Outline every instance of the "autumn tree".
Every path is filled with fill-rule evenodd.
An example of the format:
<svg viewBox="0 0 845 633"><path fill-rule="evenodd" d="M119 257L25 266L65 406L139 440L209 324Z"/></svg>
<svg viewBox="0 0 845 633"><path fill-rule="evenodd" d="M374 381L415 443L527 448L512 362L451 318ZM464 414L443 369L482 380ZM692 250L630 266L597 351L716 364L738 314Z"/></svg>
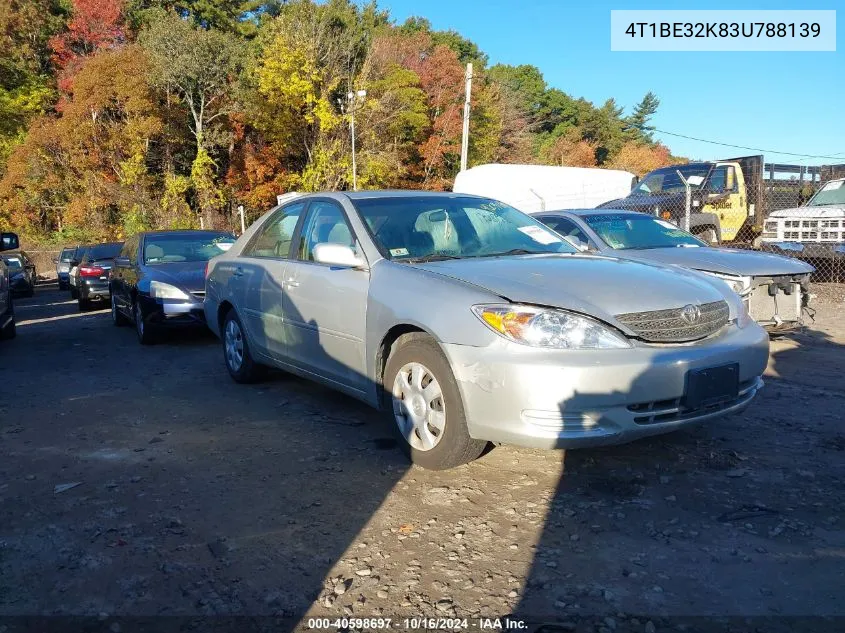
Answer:
<svg viewBox="0 0 845 633"><path fill-rule="evenodd" d="M607 167L631 172L638 176L642 176L651 171L678 162L672 159L669 149L659 143L655 144L649 144L642 142L631 141L626 143L607 165Z"/></svg>
<svg viewBox="0 0 845 633"><path fill-rule="evenodd" d="M50 38L61 28L64 18L64 11L58 0L5 0L0 7L0 176L4 171L6 159L15 145L23 141L26 129L32 120L46 110L55 99L54 82L48 44Z"/></svg>
<svg viewBox="0 0 845 633"><path fill-rule="evenodd" d="M233 39L222 32L197 28L175 14L159 11L138 39L151 60L151 77L153 82L163 90L178 97L185 105L189 115L185 122L194 140L195 152L190 171L197 206L209 227L221 224L225 201L218 185L219 170L213 156L215 149L229 142L227 117L236 111L235 86L242 63L242 53Z"/></svg>
<svg viewBox="0 0 845 633"><path fill-rule="evenodd" d="M52 60L58 71L58 87L65 94L72 92L73 78L85 59L100 49L112 48L125 42L126 38L123 22L121 0L71 0L72 7L71 18L65 30L51 38L49 44L53 52Z"/></svg>
<svg viewBox="0 0 845 633"><path fill-rule="evenodd" d="M654 127L649 124L651 119L658 109L660 102L658 98L653 92L649 91L637 105L635 106L631 115L626 117L624 123L629 136L635 141L639 140L648 143L652 143L652 134Z"/></svg>

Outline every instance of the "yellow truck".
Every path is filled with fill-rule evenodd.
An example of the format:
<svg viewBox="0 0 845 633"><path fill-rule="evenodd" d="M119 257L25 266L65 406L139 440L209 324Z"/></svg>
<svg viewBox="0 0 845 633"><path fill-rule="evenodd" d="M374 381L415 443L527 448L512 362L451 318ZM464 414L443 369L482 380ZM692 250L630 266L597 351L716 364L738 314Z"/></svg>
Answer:
<svg viewBox="0 0 845 633"><path fill-rule="evenodd" d="M751 156L708 162L694 162L657 169L645 175L626 197L604 203L598 208L633 210L653 214L683 226L687 210L687 185L690 189L689 202L689 231L712 244L751 241L760 233L764 214L763 203L763 156Z"/></svg>

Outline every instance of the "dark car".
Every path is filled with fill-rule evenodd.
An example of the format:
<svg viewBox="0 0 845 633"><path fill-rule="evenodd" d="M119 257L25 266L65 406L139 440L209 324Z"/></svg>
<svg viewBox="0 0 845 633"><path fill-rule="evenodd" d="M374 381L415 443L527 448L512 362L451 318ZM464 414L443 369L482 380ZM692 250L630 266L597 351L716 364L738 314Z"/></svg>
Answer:
<svg viewBox="0 0 845 633"><path fill-rule="evenodd" d="M237 239L230 232L214 231L183 230L146 232L127 239L113 265L110 281L112 318L116 326L134 322L139 341L143 344L154 343L159 328L169 326L204 325L203 301L205 293L205 272L207 260L228 250Z"/></svg>
<svg viewBox="0 0 845 633"><path fill-rule="evenodd" d="M56 270L59 290L65 290L69 288L69 273L72 261L76 251L76 247L67 247L62 249L59 256L53 261L56 265Z"/></svg>
<svg viewBox="0 0 845 633"><path fill-rule="evenodd" d="M16 333L16 328L11 288L9 282L8 267L3 259L0 257L0 340L7 340L15 337ZM9 250L18 248L19 244L17 235L13 233L2 233L0 236L0 251Z"/></svg>
<svg viewBox="0 0 845 633"><path fill-rule="evenodd" d="M110 293L109 288L109 276L115 258L120 252L124 242L112 242L93 245L83 257L78 266L76 278L76 288L79 311L85 311L91 309L93 302L105 302L109 300Z"/></svg>
<svg viewBox="0 0 845 633"><path fill-rule="evenodd" d="M68 287L70 291L72 299L78 299L78 292L77 288L78 278L78 268L80 263L84 257L92 247L92 245L79 245L74 249L73 254L69 263L68 282Z"/></svg>
<svg viewBox="0 0 845 633"><path fill-rule="evenodd" d="M35 265L25 252L18 250L19 251L5 252L0 256L4 261L8 269L9 284L13 295L27 297L32 297L34 294L37 277L36 269Z"/></svg>

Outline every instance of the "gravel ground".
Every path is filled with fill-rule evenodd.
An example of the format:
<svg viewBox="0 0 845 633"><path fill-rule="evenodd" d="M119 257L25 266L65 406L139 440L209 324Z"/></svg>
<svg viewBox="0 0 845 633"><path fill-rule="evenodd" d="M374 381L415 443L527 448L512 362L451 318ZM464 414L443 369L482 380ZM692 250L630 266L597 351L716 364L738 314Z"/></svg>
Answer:
<svg viewBox="0 0 845 633"><path fill-rule="evenodd" d="M459 626L438 620L430 629L479 628L479 619L512 615L551 630L616 631L710 630L720 615L733 630L843 630L845 626L845 379L845 326L839 287L819 293L817 320L805 334L773 341L766 390L746 413L693 429L614 448L563 452L497 447L475 463L444 473L409 467L379 416L354 400L282 373L257 386L235 385L226 374L217 340L203 333L174 337L148 349L139 346L131 329L113 328L107 311L79 314L67 294L44 285L33 299L17 301L18 337L0 348L0 631L32 630L35 624L12 616L88 616L113 633L140 627L206 630L308 629L314 617L392 618L393 628L420 628L405 618L457 618ZM183 616L128 621L125 616ZM202 616L251 616L236 621Z"/></svg>

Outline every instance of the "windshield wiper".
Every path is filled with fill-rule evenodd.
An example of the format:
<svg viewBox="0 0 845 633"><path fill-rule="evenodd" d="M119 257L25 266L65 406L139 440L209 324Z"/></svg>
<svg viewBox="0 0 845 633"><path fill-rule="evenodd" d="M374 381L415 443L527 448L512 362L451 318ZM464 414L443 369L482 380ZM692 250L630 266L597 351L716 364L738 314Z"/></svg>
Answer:
<svg viewBox="0 0 845 633"><path fill-rule="evenodd" d="M447 260L463 259L463 257L438 253L433 253L423 256L399 260L406 263L423 263Z"/></svg>
<svg viewBox="0 0 845 633"><path fill-rule="evenodd" d="M521 248L516 248L508 251L495 253L490 253L473 256L476 257L496 257L516 255L546 254L561 254L547 251L537 251Z"/></svg>

